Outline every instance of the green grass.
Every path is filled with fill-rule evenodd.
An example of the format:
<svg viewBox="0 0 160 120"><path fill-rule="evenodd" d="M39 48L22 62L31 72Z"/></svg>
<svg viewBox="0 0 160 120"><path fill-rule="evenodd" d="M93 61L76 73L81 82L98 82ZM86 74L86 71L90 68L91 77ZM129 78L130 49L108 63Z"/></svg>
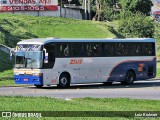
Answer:
<svg viewBox="0 0 160 120"><path fill-rule="evenodd" d="M147 110L154 111L160 111L160 106L159 108L160 100L140 100L136 99L120 98L115 99L111 98L96 98L72 99L69 101L58 99L51 98L45 97L23 97L19 96L13 97L9 97L5 96L5 97L0 96L0 110L9 111L14 111L16 107L16 111L32 111L30 110L37 111L62 111L60 110L69 111L94 111L138 111L149 111ZM45 103L45 108L44 105L44 104L41 103ZM127 104L127 108L126 106Z"/></svg>
<svg viewBox="0 0 160 120"><path fill-rule="evenodd" d="M0 86L16 86L18 85L14 84L14 82L12 78L13 78L13 70L7 70L3 72L0 72Z"/></svg>
<svg viewBox="0 0 160 120"><path fill-rule="evenodd" d="M16 43L22 39L35 38L35 37L42 38L50 37L79 38L113 38L117 36L109 30L108 26L107 26L103 23L92 21L78 20L66 18L54 17L39 17L23 15L17 15L1 14L0 19L0 43L5 44L9 46L15 47Z"/></svg>
<svg viewBox="0 0 160 120"><path fill-rule="evenodd" d="M157 73L156 78L160 78L160 62L157 62Z"/></svg>
<svg viewBox="0 0 160 120"><path fill-rule="evenodd" d="M7 70L4 72L0 72L0 78L9 78L13 77L13 70Z"/></svg>
<svg viewBox="0 0 160 120"><path fill-rule="evenodd" d="M3 80L1 81L0 82L0 86L19 86L15 84L13 80Z"/></svg>
<svg viewBox="0 0 160 120"><path fill-rule="evenodd" d="M117 99L111 98L95 98L71 99L70 101L59 99L50 98L46 97L20 97L22 96L10 97L6 96L4 97L0 96L0 110L3 111L149 111L160 111L160 110L159 106L160 102L159 100L140 100L136 99L118 98ZM96 118L99 119L101 118Z"/></svg>

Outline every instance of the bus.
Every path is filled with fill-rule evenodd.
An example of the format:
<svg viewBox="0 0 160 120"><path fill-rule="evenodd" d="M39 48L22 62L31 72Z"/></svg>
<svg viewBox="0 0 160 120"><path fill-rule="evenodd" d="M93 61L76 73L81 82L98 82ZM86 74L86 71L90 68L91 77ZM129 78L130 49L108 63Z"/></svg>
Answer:
<svg viewBox="0 0 160 120"><path fill-rule="evenodd" d="M116 38L106 39L80 39L48 38L36 38L34 39L24 40L17 43L15 55L14 80L16 84L31 84L37 87L42 87L45 85L56 85L61 88L66 88L73 84L94 83L98 83L111 84L114 82L119 82L122 84L131 85L134 81L150 79L156 77L156 48L155 39L151 38L132 38L120 39Z"/></svg>

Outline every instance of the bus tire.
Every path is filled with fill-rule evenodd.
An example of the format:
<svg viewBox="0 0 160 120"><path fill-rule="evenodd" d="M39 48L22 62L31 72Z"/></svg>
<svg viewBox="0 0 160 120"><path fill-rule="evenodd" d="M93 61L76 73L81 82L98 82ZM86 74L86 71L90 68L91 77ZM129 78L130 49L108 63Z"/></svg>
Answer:
<svg viewBox="0 0 160 120"><path fill-rule="evenodd" d="M34 84L34 86L38 88L42 88L44 86L42 85L38 85Z"/></svg>
<svg viewBox="0 0 160 120"><path fill-rule="evenodd" d="M69 75L68 75L64 73L60 75L59 79L59 83L58 87L61 88L66 88L70 86L70 79Z"/></svg>
<svg viewBox="0 0 160 120"><path fill-rule="evenodd" d="M133 71L128 71L126 75L125 81L122 81L121 84L125 85L129 85L133 84L133 83L135 80L135 75Z"/></svg>

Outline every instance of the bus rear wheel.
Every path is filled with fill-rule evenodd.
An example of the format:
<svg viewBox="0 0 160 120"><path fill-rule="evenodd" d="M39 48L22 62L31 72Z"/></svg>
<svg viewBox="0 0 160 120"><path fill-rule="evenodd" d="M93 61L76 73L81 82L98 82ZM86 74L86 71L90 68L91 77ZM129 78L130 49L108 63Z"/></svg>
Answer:
<svg viewBox="0 0 160 120"><path fill-rule="evenodd" d="M66 74L61 74L59 78L59 83L58 87L61 88L66 88L70 86L70 77Z"/></svg>
<svg viewBox="0 0 160 120"><path fill-rule="evenodd" d="M133 71L128 71L126 75L125 81L122 81L121 84L125 85L129 85L133 84L133 83L135 80L135 75Z"/></svg>

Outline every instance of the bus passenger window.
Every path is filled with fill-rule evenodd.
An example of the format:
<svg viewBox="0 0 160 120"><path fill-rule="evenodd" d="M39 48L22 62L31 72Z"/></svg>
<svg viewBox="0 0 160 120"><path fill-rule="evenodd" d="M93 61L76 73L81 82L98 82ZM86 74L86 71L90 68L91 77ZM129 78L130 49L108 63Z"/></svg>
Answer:
<svg viewBox="0 0 160 120"><path fill-rule="evenodd" d="M142 46L143 50L142 48L143 52L142 51L143 55L148 56L150 56L155 55L154 50L154 44L152 43L143 43Z"/></svg>
<svg viewBox="0 0 160 120"><path fill-rule="evenodd" d="M93 55L96 56L101 56L102 54L102 44L98 43L96 44L94 44L93 47Z"/></svg>
<svg viewBox="0 0 160 120"><path fill-rule="evenodd" d="M86 46L87 57L88 55L89 57L92 56L92 44L90 43L89 42Z"/></svg>
<svg viewBox="0 0 160 120"><path fill-rule="evenodd" d="M60 57L68 57L70 55L69 48L69 44L67 43L60 43L58 44L57 45L57 56Z"/></svg>
<svg viewBox="0 0 160 120"><path fill-rule="evenodd" d="M132 45L130 47L130 55L133 56L141 56L141 43L132 43Z"/></svg>
<svg viewBox="0 0 160 120"><path fill-rule="evenodd" d="M64 49L64 56L69 56L69 49L67 45L66 46Z"/></svg>
<svg viewBox="0 0 160 120"><path fill-rule="evenodd" d="M84 51L84 45L80 43L71 43L71 49L73 58L74 57L83 57Z"/></svg>
<svg viewBox="0 0 160 120"><path fill-rule="evenodd" d="M114 52L115 54L114 43L105 43L103 47L104 47L104 52L105 56L114 56L115 55Z"/></svg>

